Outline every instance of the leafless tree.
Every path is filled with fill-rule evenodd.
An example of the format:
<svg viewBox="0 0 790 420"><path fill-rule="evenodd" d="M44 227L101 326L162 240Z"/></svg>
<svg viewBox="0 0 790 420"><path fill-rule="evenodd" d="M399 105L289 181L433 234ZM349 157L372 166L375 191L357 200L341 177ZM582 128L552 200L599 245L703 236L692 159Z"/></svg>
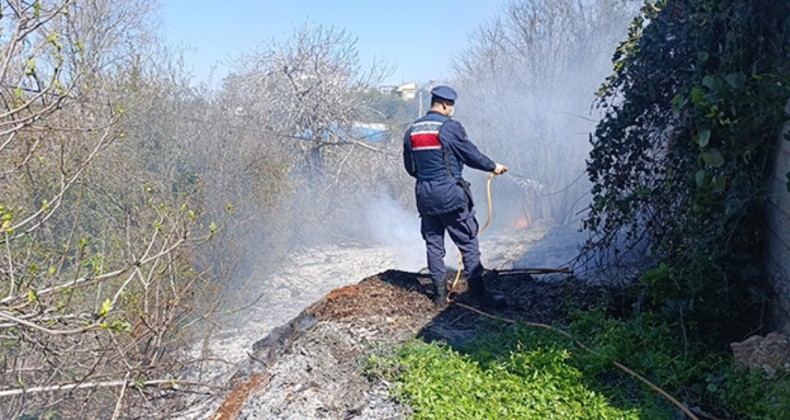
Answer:
<svg viewBox="0 0 790 420"><path fill-rule="evenodd" d="M570 223L578 218L577 213L587 202L584 197L589 189L584 176L584 160L589 150L588 137L598 116L591 112L595 91L610 69L610 53L625 34L637 2L625 0L531 0L511 2L496 20L484 25L473 35L468 48L455 61L456 73L466 97L459 107L459 117L468 121L469 131L491 150L492 155L507 156L514 182L508 187L516 197L521 190L525 201L522 211L531 219L553 219L560 223Z"/></svg>
<svg viewBox="0 0 790 420"><path fill-rule="evenodd" d="M141 41L148 33L144 19L151 9L146 1L37 1L9 0L0 2L3 39L0 68L0 249L0 410L0 418L54 414L65 417L117 418L129 406L152 408L161 388L151 391L149 385L177 386L180 361L172 359L184 324L197 316L194 295L212 284L196 270L189 249L211 235L216 227L199 227L200 210L193 206L195 190L174 195L172 186L178 183L178 172L148 167L178 146L170 143L155 153L139 119L151 115L158 89L145 55L158 53Z"/></svg>
<svg viewBox="0 0 790 420"><path fill-rule="evenodd" d="M378 182L380 173L392 174L396 168L393 161L399 157L400 133L396 134L397 142L369 142L356 128L358 123L364 122L371 105L363 94L389 71L386 65L363 71L357 57L356 40L345 30L308 24L297 29L287 41L261 45L258 51L240 56L217 96L216 105L220 110L225 126L216 144L208 145L216 156L222 151L238 161L223 166L224 178L239 180L228 187L236 190L235 196L251 198L238 205L253 205L260 211L265 211L280 224L274 228L291 238L305 237L298 232L317 232L306 227L326 227L330 230L344 224L342 217L356 200L363 200L367 187ZM280 200L277 206L272 206L272 195ZM280 178L281 183L263 182ZM269 207L262 201L267 196ZM244 208L238 208L239 213L245 214ZM226 181L217 185L229 185Z"/></svg>

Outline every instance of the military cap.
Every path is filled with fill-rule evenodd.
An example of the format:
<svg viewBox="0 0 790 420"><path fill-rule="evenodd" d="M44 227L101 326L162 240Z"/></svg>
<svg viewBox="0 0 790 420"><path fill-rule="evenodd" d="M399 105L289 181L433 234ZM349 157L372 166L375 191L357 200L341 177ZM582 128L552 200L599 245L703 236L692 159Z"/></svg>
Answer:
<svg viewBox="0 0 790 420"><path fill-rule="evenodd" d="M457 98L457 93L453 89L448 86L442 85L434 87L431 91L431 95L436 97L450 101L455 101Z"/></svg>

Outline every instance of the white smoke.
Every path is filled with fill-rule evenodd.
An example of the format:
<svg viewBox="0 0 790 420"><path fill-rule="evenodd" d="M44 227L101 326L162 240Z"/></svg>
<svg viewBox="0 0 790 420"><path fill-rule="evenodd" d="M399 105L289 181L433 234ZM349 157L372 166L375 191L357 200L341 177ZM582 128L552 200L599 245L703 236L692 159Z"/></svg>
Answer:
<svg viewBox="0 0 790 420"><path fill-rule="evenodd" d="M395 268L406 271L417 271L426 267L426 253L425 244L420 233L420 219L415 209L406 209L392 198L382 194L369 201L369 205L366 211L366 220L370 234L370 239L380 245L392 247L397 255ZM445 240L446 252L445 262L448 268L457 268L458 262L458 250L446 234Z"/></svg>

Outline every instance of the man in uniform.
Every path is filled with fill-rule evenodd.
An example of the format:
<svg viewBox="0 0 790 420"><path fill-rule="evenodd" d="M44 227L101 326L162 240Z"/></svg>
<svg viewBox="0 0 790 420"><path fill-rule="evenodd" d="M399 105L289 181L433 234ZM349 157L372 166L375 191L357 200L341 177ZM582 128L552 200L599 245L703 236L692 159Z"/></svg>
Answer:
<svg viewBox="0 0 790 420"><path fill-rule="evenodd" d="M421 232L426 244L428 266L435 291L434 302L437 307L444 307L447 303L447 288L444 237L446 231L461 252L465 276L472 296L490 307L501 303L487 292L482 280L483 268L481 263L478 239L478 223L474 216L474 211L469 184L461 177L464 166L501 175L507 171L507 167L495 162L481 152L468 138L463 126L452 118L457 94L453 89L447 86L437 86L431 90L431 106L427 114L414 122L404 135L404 162L407 172L416 179L415 191L418 210L421 217Z"/></svg>

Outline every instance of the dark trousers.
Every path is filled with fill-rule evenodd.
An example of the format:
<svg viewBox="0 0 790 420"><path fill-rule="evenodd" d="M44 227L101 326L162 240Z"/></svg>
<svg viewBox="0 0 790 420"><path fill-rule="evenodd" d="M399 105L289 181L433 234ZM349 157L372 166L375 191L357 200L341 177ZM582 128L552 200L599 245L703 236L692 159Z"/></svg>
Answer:
<svg viewBox="0 0 790 420"><path fill-rule="evenodd" d="M471 205L466 208L453 212L434 216L423 215L421 221L421 232L426 244L428 268L434 284L445 284L446 267L444 263L445 251L444 239L446 231L461 252L465 277L469 279L482 276L483 268L481 264L478 237L478 223L474 216L474 211Z"/></svg>

